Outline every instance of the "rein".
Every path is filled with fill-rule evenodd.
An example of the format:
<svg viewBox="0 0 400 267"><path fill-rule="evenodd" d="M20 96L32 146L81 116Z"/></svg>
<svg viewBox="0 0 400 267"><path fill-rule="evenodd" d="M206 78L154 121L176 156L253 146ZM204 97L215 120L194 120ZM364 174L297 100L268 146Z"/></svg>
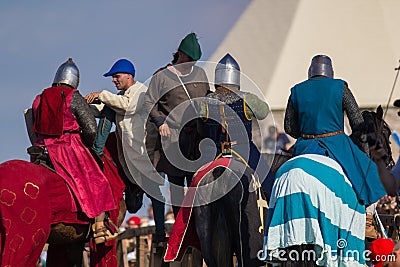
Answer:
<svg viewBox="0 0 400 267"><path fill-rule="evenodd" d="M383 115L383 120L385 119L389 106L389 105L391 101L392 96L396 85L400 70L400 59L399 61L399 66L393 70L397 71L396 72L396 74L392 87L387 104L385 110L384 117Z"/></svg>

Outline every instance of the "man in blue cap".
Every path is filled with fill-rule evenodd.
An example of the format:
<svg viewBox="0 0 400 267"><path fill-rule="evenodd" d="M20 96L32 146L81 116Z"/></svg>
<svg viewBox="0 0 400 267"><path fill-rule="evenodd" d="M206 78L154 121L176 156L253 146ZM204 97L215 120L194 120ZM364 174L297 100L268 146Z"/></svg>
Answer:
<svg viewBox="0 0 400 267"><path fill-rule="evenodd" d="M142 203L143 191L137 186L137 182L140 176L137 172L132 173L128 167L125 156L128 154L129 158L137 158L139 148L133 148L132 143L123 145L123 140L122 135L124 134L128 140L133 140L135 132L132 128L132 120L138 119L137 114L140 95L146 91L147 87L134 79L135 75L135 69L133 64L128 59L121 59L116 61L109 71L102 76L107 77L112 77L112 81L118 90L121 90L116 94L112 93L106 90L99 92L92 92L85 97L87 102L91 104L100 101L103 105L95 106L102 112L96 116L100 118L98 128L98 132L93 149L98 155L102 155L106 141L111 130L113 121L116 125L116 135L119 161L123 169L123 173L129 181L125 181L127 187L125 191L125 199L128 211L133 214L140 208ZM143 138L135 136L136 140L142 140Z"/></svg>
<svg viewBox="0 0 400 267"><path fill-rule="evenodd" d="M125 91L134 83L135 69L133 64L129 60L121 59L115 62L110 71L102 75L105 77L113 76L113 81L117 89L119 90L125 95ZM116 112L110 106L112 105L111 102L106 100L110 104L108 105L103 102L105 105L101 111L101 117L99 123L99 129L93 149L98 155L102 155L106 141L111 129L112 125L115 121ZM98 101L102 102L99 98L100 95L116 95L108 91L104 90L101 92L93 92L89 94L85 97L88 103L92 103ZM121 115L124 115L127 107L127 103L129 98L127 95L121 98L126 100L125 106Z"/></svg>

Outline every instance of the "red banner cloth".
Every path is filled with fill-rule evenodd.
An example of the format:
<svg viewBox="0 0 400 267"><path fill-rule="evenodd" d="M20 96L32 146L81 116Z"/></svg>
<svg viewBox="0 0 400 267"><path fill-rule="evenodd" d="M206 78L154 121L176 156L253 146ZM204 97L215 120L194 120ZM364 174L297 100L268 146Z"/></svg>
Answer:
<svg viewBox="0 0 400 267"><path fill-rule="evenodd" d="M166 252L164 258L164 262L181 261L187 248L191 246L201 250L200 246L200 242L195 229L195 222L191 217L196 194L196 190L199 184L205 176L207 174L211 172L218 167L228 167L231 161L231 158L221 158L205 165L197 171L193 178L192 183L188 189L174 224L168 242Z"/></svg>
<svg viewBox="0 0 400 267"><path fill-rule="evenodd" d="M44 167L20 160L11 160L0 164L0 220L1 224L0 231L0 260L1 266L23 266L32 267L36 266L37 261L46 242L50 232L51 210L49 207L49 185L47 182L51 179L62 179Z"/></svg>

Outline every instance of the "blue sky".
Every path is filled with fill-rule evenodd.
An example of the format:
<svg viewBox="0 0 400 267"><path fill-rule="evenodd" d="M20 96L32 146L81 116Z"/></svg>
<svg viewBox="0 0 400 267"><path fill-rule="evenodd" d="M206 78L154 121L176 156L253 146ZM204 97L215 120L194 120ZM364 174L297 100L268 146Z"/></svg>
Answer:
<svg viewBox="0 0 400 267"><path fill-rule="evenodd" d="M0 2L0 71L2 95L0 109L0 122L1 126L0 137L0 162L12 159L28 159L26 148L30 145L23 118L23 110L30 106L35 96L51 85L58 66L70 57L77 63L81 74L81 81L78 89L85 95L90 92L105 89L115 92L115 88L110 79L102 76L118 58L126 58L134 62L136 69L136 80L145 81L159 68L170 61L182 38L189 32L197 32L203 53L201 60L206 60L210 57L251 1L247 0L205 0L201 1L149 0L80 1L76 0L67 1L31 1L25 0L19 1L5 0Z"/></svg>

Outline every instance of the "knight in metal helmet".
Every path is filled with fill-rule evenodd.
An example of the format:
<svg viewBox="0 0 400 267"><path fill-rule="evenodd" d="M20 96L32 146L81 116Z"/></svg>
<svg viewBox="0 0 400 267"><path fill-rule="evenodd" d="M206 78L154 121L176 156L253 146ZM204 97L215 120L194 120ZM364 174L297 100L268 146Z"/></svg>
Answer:
<svg viewBox="0 0 400 267"><path fill-rule="evenodd" d="M58 68L52 86L43 90L41 94L37 95L32 105L33 117L32 130L37 137L33 144L36 151L47 151L47 156L52 164L52 168L67 182L81 209L88 218L94 218L96 227L98 222L105 220L105 213L117 207L112 195L111 185L89 150L94 142L97 131L96 120L89 106L77 89L79 82L79 71L75 63L70 58ZM103 222L103 227L97 227L93 237L96 244L117 238L118 234L111 231L105 227ZM105 192L99 195L94 192Z"/></svg>
<svg viewBox="0 0 400 267"><path fill-rule="evenodd" d="M60 66L57 71L54 78L53 85L62 84L68 85L69 86L75 89L77 89L79 84L79 70L77 66L73 61L71 57L68 60L61 65Z"/></svg>
<svg viewBox="0 0 400 267"><path fill-rule="evenodd" d="M240 87L240 69L239 65L233 57L228 53L219 61L219 62L215 70L215 85L218 86L222 86L226 85L233 86L237 86L238 90Z"/></svg>
<svg viewBox="0 0 400 267"><path fill-rule="evenodd" d="M381 185L377 171L369 168L370 160L364 152L368 152L368 145L363 141L365 137L365 129L363 116L353 95L346 81L339 79L334 79L331 59L325 55L316 55L312 59L308 74L308 79L295 85L292 89L287 105L284 121L285 132L297 140L294 146L294 156L306 154L318 154L331 157L339 163L351 182L359 200L368 205L378 200L385 191ZM351 138L344 131L344 124L345 118L344 113L346 113L352 132Z"/></svg>
<svg viewBox="0 0 400 267"><path fill-rule="evenodd" d="M269 197L272 188L273 178L269 173L269 169L268 164L262 156L252 139L252 128L253 118L260 120L265 119L269 112L269 107L267 103L251 93L243 91L239 91L240 85L240 68L238 63L230 54L226 54L219 62L215 69L215 92L209 93L200 105L200 114L204 121L203 129L204 137L211 139L214 143L208 143L204 148L207 154L211 154L216 150L215 158L231 156L238 158L253 169L264 182L262 187Z"/></svg>
<svg viewBox="0 0 400 267"><path fill-rule="evenodd" d="M333 78L334 74L331 60L328 56L324 55L317 55L315 56L314 56L311 62L311 64L308 71L308 78L311 78L317 76L323 76L331 78Z"/></svg>

